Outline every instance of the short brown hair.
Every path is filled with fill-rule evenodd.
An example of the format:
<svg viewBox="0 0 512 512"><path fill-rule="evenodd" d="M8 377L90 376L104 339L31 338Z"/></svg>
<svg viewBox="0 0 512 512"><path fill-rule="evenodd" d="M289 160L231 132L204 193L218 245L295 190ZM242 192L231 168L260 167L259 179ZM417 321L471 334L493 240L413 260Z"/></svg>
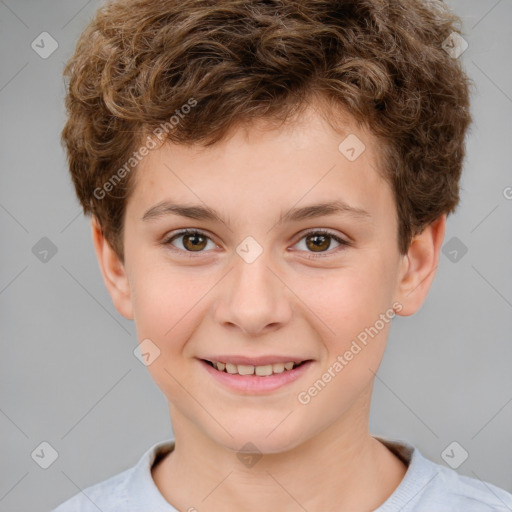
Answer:
<svg viewBox="0 0 512 512"><path fill-rule="evenodd" d="M384 147L381 174L391 186L397 209L399 251L405 255L413 236L441 215L453 212L459 201L459 182L465 150L464 137L471 119L469 111L469 81L460 64L442 48L447 37L459 31L460 20L439 0L111 0L102 5L81 35L63 73L69 80L66 102L68 119L62 133L72 179L85 214L93 214L98 220L104 235L123 263L123 225L126 202L132 190L136 161L129 160L151 131L166 125L164 140L185 144L198 143L208 146L223 138L236 124L253 119L284 120L304 106L310 98L318 96L339 107L370 129ZM173 115L179 122L168 123Z"/></svg>

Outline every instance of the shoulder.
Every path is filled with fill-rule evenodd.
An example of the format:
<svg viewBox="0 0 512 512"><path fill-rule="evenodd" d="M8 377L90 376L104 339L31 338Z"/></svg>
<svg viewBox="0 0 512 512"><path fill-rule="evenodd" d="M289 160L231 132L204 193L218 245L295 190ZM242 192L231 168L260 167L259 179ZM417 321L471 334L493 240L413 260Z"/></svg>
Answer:
<svg viewBox="0 0 512 512"><path fill-rule="evenodd" d="M175 511L163 498L155 485L151 475L151 468L156 459L161 457L174 448L174 440L165 440L157 443L152 446L141 456L136 465L105 480L90 486L79 492L50 512L99 512L117 512L121 510L125 512L137 512L147 505L155 512L162 510L168 512Z"/></svg>
<svg viewBox="0 0 512 512"><path fill-rule="evenodd" d="M447 510L463 510L467 512L502 512L512 510L512 494L488 482L459 474L455 470L442 466L431 461L427 461L432 465L435 472L431 485L425 489L424 500L428 507L437 506Z"/></svg>
<svg viewBox="0 0 512 512"><path fill-rule="evenodd" d="M127 505L127 498L125 492L126 484L135 468L130 468L103 481L88 487L76 494L53 510L52 512L97 512L99 508L103 512L112 512L119 510L121 505Z"/></svg>
<svg viewBox="0 0 512 512"><path fill-rule="evenodd" d="M476 478L465 476L450 468L437 463L423 456L419 449L406 442L387 439L379 437L379 439L408 466L407 472L398 487L386 502L374 512L427 512L453 512L457 511L472 512L510 512L512 508L512 494L494 485Z"/></svg>

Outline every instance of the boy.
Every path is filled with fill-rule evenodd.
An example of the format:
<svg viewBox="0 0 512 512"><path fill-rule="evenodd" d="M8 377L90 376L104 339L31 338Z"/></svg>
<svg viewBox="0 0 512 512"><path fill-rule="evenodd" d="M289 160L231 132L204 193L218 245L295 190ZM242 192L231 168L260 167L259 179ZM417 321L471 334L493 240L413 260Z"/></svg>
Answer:
<svg viewBox="0 0 512 512"><path fill-rule="evenodd" d="M420 309L435 276L447 218L459 202L458 185L464 153L464 137L470 121L467 77L442 44L455 33L457 20L441 2L413 0L281 1L114 0L104 5L82 35L65 72L71 78L66 102L69 118L63 132L73 182L85 213L92 214L92 235L102 275L117 311L136 323L141 358L168 401L175 439L154 444L133 467L83 491L55 511L221 511L398 512L499 511L512 509L510 493L431 462L409 443L370 436L368 429L371 392L394 315L410 316Z"/></svg>

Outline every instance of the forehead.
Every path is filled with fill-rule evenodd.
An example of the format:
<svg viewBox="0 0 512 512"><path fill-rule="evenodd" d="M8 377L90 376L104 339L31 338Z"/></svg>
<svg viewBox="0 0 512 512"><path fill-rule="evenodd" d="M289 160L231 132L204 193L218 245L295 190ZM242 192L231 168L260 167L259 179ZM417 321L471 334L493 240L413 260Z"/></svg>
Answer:
<svg viewBox="0 0 512 512"><path fill-rule="evenodd" d="M390 206L391 191L382 178L378 166L382 160L379 142L370 132L358 126L350 116L345 115L336 122L336 130L316 109L310 108L294 119L281 124L271 123L262 119L237 126L222 140L210 146L174 144L169 142L152 151L139 164L133 191L127 208L136 211L139 220L149 208L167 199L181 203L200 204L217 212L224 211L227 217L249 215L271 211L274 219L276 211L318 202L342 201L356 209L364 210L375 216L379 216L379 210Z"/></svg>

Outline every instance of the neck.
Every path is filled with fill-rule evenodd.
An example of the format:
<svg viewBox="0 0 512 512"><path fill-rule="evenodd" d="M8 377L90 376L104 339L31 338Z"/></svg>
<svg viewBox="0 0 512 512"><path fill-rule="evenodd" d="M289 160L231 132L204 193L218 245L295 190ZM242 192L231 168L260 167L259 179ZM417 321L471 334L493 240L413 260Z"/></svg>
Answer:
<svg viewBox="0 0 512 512"><path fill-rule="evenodd" d="M406 466L381 443L368 433L368 410L358 408L350 419L342 418L317 435L291 449L279 453L265 454L252 466L244 466L237 457L237 453L217 443L176 411L172 411L175 449L152 470L154 480L162 495L178 510L197 510L203 512L260 511L263 505L268 510L295 511L301 508L311 511L348 511L369 512L376 509L393 493L406 472Z"/></svg>

